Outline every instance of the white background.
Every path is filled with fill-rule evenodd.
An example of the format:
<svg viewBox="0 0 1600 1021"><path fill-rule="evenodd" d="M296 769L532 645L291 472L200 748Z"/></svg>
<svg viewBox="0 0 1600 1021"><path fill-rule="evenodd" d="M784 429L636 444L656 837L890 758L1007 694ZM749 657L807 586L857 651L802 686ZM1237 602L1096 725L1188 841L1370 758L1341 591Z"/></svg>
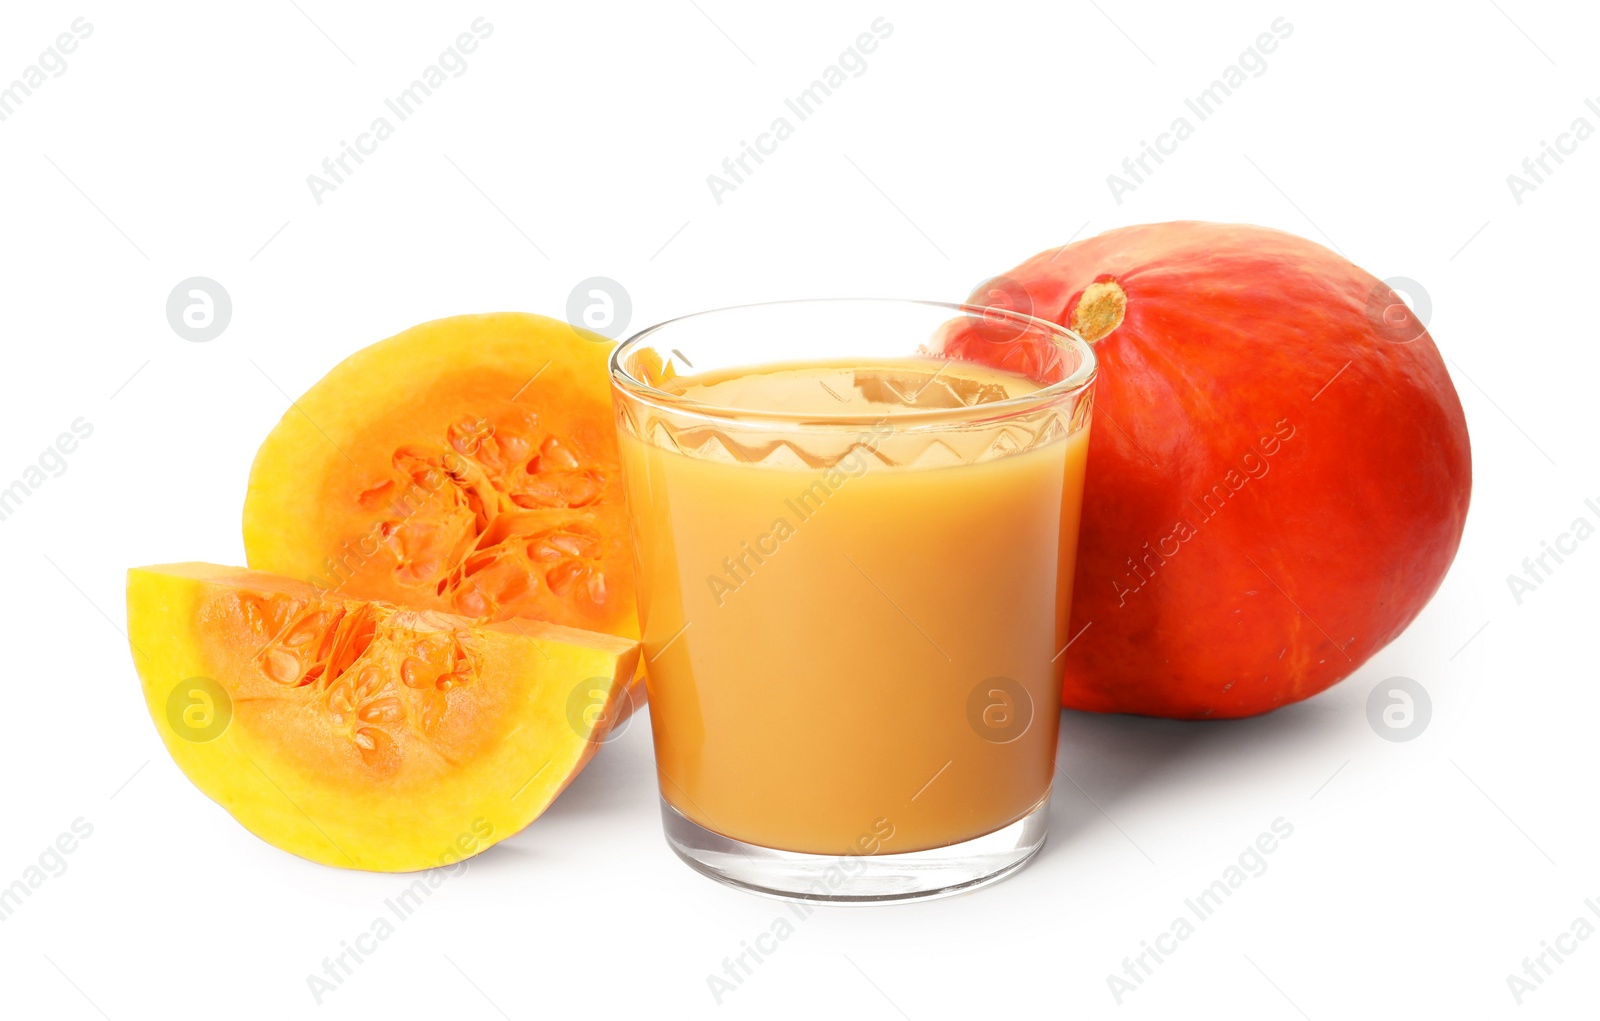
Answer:
<svg viewBox="0 0 1600 1021"><path fill-rule="evenodd" d="M1517 1008L1505 978L1600 900L1595 811L1599 541L1588 542L1518 606L1505 579L1600 498L1593 405L1600 138L1589 139L1519 204L1505 179L1600 98L1600 15L1579 3L1137 5L1121 0L1005 5L689 3L424 5L265 0L254 4L10 4L0 19L0 83L18 74L80 15L94 32L0 127L0 288L4 351L0 484L9 483L79 416L94 433L0 530L5 666L0 885L9 884L80 816L94 832L0 929L0 1012L9 1017L563 1017L567 1015L678 1017L1299 1016L1569 1017L1600 999L1600 936L1587 941ZM978 894L908 907L819 910L718 1007L705 979L786 908L703 880L672 857L660 837L646 720L608 747L547 815L447 883L319 1007L306 982L410 880L313 866L257 841L191 786L167 758L147 717L121 628L126 567L184 559L243 562L238 517L253 450L296 395L347 353L417 322L459 312L518 309L562 316L574 284L596 274L619 280L633 297L633 326L728 303L843 293L953 299L1040 249L1127 223L1180 218L1259 222L1336 245L1364 268L1420 282L1470 422L1477 480L1464 545L1444 588L1409 632L1334 690L1261 719L1211 725L1066 714L1060 756L1078 786L1058 784L1049 845L1024 873ZM494 34L352 177L317 205L305 181L481 14ZM881 15L894 34L753 176L717 205L704 181ZM1148 181L1116 203L1105 179L1281 16L1294 33ZM1107 980L1280 816L1295 830L1254 877L1118 1007ZM168 292L194 274L215 278L232 295L232 323L209 344L181 340L163 313ZM1391 676L1414 677L1432 696L1431 725L1407 744L1380 740L1364 712L1369 692Z"/></svg>

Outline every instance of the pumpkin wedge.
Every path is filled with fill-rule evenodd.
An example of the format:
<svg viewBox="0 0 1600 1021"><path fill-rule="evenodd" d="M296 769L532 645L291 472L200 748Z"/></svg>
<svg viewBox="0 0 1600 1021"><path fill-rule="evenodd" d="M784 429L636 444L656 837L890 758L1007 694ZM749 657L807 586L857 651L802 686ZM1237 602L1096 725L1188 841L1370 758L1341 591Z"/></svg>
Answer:
<svg viewBox="0 0 1600 1021"><path fill-rule="evenodd" d="M460 616L343 596L297 580L238 568L189 563L133 568L127 579L128 633L149 711L171 756L192 782L256 835L278 847L322 864L378 871L410 871L451 864L516 833L541 814L594 753L619 710L638 662L636 642L545 622L511 619L489 624Z"/></svg>

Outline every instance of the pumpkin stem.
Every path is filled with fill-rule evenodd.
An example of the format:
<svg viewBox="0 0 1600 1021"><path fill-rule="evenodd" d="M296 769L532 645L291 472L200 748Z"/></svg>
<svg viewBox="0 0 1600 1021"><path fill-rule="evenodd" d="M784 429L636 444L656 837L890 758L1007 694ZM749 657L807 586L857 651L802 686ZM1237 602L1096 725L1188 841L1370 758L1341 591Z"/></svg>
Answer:
<svg viewBox="0 0 1600 1021"><path fill-rule="evenodd" d="M1086 341L1092 344L1115 330L1122 322L1126 312L1127 296L1115 279L1091 283L1083 292L1070 317L1070 327Z"/></svg>

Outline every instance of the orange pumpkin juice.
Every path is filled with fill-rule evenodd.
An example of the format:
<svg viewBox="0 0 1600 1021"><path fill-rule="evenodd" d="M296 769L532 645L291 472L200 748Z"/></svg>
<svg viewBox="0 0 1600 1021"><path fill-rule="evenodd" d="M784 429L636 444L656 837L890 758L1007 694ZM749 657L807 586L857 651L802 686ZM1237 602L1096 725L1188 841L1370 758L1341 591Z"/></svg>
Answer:
<svg viewBox="0 0 1600 1021"><path fill-rule="evenodd" d="M799 415L856 415L863 424L843 456L812 456L801 428L752 443L709 428L661 446L622 430L621 450L634 529L651 713L662 794L673 808L701 826L751 844L815 854L893 854L945 846L990 833L1030 813L1051 791L1059 711L1061 661L1089 433L1058 428L1041 439L998 423L960 437L895 429L897 415L1001 401L1040 389L1028 378L967 363L912 358L843 364L794 363L670 379L659 387L688 402Z"/></svg>

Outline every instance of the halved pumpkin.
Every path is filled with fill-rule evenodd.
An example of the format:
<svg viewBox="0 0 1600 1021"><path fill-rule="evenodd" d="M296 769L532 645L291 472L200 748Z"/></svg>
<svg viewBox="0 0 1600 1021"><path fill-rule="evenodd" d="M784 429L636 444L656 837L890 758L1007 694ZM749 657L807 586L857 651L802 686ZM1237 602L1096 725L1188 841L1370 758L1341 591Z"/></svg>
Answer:
<svg viewBox="0 0 1600 1021"><path fill-rule="evenodd" d="M541 814L593 754L620 708L637 663L636 643L530 619L480 623L460 616L338 596L300 581L236 568L192 563L135 568L128 575L128 632L150 713L172 757L194 784L268 843L322 864L379 871L410 871L453 863L510 836Z"/></svg>
<svg viewBox="0 0 1600 1021"><path fill-rule="evenodd" d="M558 320L520 313L457 316L423 324L357 352L338 365L291 406L258 451L251 473L242 526L249 567L292 577L343 594L486 619L533 618L637 639L631 557L606 364L613 342Z"/></svg>

